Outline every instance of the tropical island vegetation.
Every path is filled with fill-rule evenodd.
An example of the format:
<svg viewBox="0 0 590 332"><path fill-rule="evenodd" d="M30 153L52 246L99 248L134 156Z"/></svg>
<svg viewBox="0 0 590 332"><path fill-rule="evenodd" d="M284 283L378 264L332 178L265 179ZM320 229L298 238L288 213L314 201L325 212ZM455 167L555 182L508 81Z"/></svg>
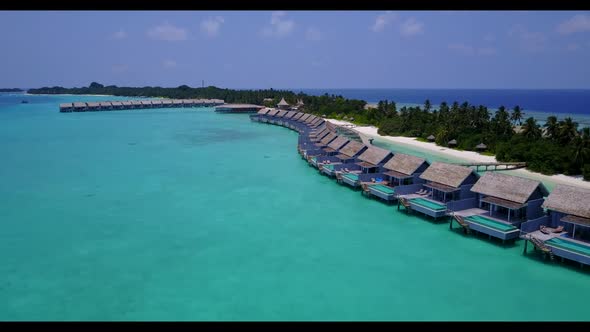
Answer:
<svg viewBox="0 0 590 332"><path fill-rule="evenodd" d="M554 116L548 117L544 125L540 126L533 117L524 118L524 113L519 105L510 110L501 105L494 113L485 106L454 102L450 105L444 101L435 109L427 99L422 106L396 108L396 103L388 100L381 101L374 107L367 107L367 101L345 98L341 96L324 94L318 97L286 90L263 89L259 90L244 90L224 89L212 86L200 88L194 88L184 85L174 88L150 87L118 87L113 85L107 86L94 82L90 86L79 88L48 87L27 90L32 94L94 94L137 97L194 98L222 99L229 103L248 103L273 106L282 98L293 105L302 100L305 111L322 116L347 120L355 123L376 126L380 135L416 137L425 140L433 137L436 144L447 147L452 140L456 142L455 148L474 151L479 143L485 144L487 153L495 154L497 160L527 162L528 169L546 174L562 174L574 175L583 174L585 180L590 180L590 128L579 129L578 124L570 118L559 120Z"/></svg>
<svg viewBox="0 0 590 332"><path fill-rule="evenodd" d="M0 92L24 92L25 90L18 88L0 88Z"/></svg>

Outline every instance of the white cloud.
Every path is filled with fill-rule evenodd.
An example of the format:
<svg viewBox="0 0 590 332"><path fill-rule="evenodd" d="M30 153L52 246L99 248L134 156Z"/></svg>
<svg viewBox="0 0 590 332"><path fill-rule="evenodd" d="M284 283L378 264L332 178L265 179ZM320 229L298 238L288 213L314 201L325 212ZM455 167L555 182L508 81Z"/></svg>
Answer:
<svg viewBox="0 0 590 332"><path fill-rule="evenodd" d="M175 61L171 60L164 60L162 64L164 68L173 68L177 66L177 63Z"/></svg>
<svg viewBox="0 0 590 332"><path fill-rule="evenodd" d="M567 50L570 51L575 51L579 49L580 47L580 45L576 43L571 43L567 45Z"/></svg>
<svg viewBox="0 0 590 332"><path fill-rule="evenodd" d="M519 43L520 48L526 51L533 52L537 52L541 51L545 49L545 45L546 39L545 35L539 32L532 32L527 29L522 25L514 25L509 31L509 36L517 39Z"/></svg>
<svg viewBox="0 0 590 332"><path fill-rule="evenodd" d="M312 60L311 65L314 67L318 67L322 66L322 62L318 60Z"/></svg>
<svg viewBox="0 0 590 332"><path fill-rule="evenodd" d="M448 49L456 53L467 56L480 55L486 56L493 55L497 54L497 50L492 47L475 47L461 43L452 43L447 45Z"/></svg>
<svg viewBox="0 0 590 332"><path fill-rule="evenodd" d="M387 11L385 14L381 14L377 16L374 23L371 27L370 29L375 32L380 32L384 30L386 26L392 23L397 19L397 15L391 11Z"/></svg>
<svg viewBox="0 0 590 332"><path fill-rule="evenodd" d="M294 30L295 24L293 20L285 19L286 12L282 11L276 11L271 14L271 20L270 25L262 29L262 36L282 38L288 35Z"/></svg>
<svg viewBox="0 0 590 332"><path fill-rule="evenodd" d="M306 36L304 37L308 40L313 41L317 41L322 40L323 35L322 34L318 29L313 27L309 27L306 31Z"/></svg>
<svg viewBox="0 0 590 332"><path fill-rule="evenodd" d="M128 71L129 67L127 64L116 64L111 67L111 70L115 73L123 73Z"/></svg>
<svg viewBox="0 0 590 332"><path fill-rule="evenodd" d="M484 37L484 41L488 42L492 42L496 40L496 39L495 35L491 33L487 33Z"/></svg>
<svg viewBox="0 0 590 332"><path fill-rule="evenodd" d="M473 55L474 53L474 48L470 46L466 45L462 43L453 43L448 45L448 49L460 54L467 55Z"/></svg>
<svg viewBox="0 0 590 332"><path fill-rule="evenodd" d="M590 16L578 14L567 20L559 24L556 29L560 34L566 35L578 32L590 31Z"/></svg>
<svg viewBox="0 0 590 332"><path fill-rule="evenodd" d="M224 23L224 18L220 16L215 16L217 17L212 17L202 21L200 25L201 31L205 33L206 35L210 37L214 37L218 35L222 24Z"/></svg>
<svg viewBox="0 0 590 332"><path fill-rule="evenodd" d="M477 49L477 54L480 55L493 55L497 54L497 49L493 47L481 47Z"/></svg>
<svg viewBox="0 0 590 332"><path fill-rule="evenodd" d="M423 33L424 29L424 25L423 23L418 21L414 18L409 18L401 24L400 28L400 32L402 36L406 36L407 37L412 36Z"/></svg>
<svg viewBox="0 0 590 332"><path fill-rule="evenodd" d="M158 40L173 41L179 41L186 40L188 35L186 30L172 25L168 23L164 23L164 24L151 28L148 30L147 34L150 38Z"/></svg>
<svg viewBox="0 0 590 332"><path fill-rule="evenodd" d="M124 30L120 30L112 34L112 38L120 40L121 39L125 39L128 35Z"/></svg>

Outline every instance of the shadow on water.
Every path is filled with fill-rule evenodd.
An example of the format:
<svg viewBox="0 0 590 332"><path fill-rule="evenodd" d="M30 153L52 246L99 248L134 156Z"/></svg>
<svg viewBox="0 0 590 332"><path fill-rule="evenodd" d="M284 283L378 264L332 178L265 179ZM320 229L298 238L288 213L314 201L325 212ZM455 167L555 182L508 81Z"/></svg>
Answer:
<svg viewBox="0 0 590 332"><path fill-rule="evenodd" d="M188 146L201 146L219 143L223 143L237 141L253 140L261 136L257 134L250 132L228 129L211 128L207 129L201 129L188 132L173 134L173 139L182 144Z"/></svg>
<svg viewBox="0 0 590 332"><path fill-rule="evenodd" d="M553 262L548 255L545 259L541 251L531 249L532 245L529 243L528 249L526 254L520 253L524 258L535 261L536 263L545 264L551 266L562 268L575 272L579 273L585 276L590 276L590 266L585 265L581 267L579 262L574 261L566 259L562 261L561 257L555 256Z"/></svg>

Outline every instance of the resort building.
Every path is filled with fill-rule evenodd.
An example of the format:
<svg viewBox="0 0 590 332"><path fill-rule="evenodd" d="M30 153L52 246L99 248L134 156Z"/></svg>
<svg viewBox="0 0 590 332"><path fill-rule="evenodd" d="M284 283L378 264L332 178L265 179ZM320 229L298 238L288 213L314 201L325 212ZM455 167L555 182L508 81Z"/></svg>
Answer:
<svg viewBox="0 0 590 332"><path fill-rule="evenodd" d="M449 215L450 212L448 206L452 202L475 197L475 193L471 192L470 189L480 176L472 169L468 167L440 162L434 162L418 177L426 182L425 183L400 186L396 188L400 204L401 204L408 210L417 211L421 213L432 217L436 219L440 217Z"/></svg>
<svg viewBox="0 0 590 332"><path fill-rule="evenodd" d="M256 113L265 107L263 106L248 104L223 104L225 105L216 106L215 109L216 112L225 113Z"/></svg>
<svg viewBox="0 0 590 332"><path fill-rule="evenodd" d="M521 224L521 237L526 240L525 245L525 253L528 241L532 242L536 249L544 250L553 255L566 259L578 262L584 265L590 265L590 190L583 188L564 185L557 185L541 206L547 210L547 216Z"/></svg>
<svg viewBox="0 0 590 332"><path fill-rule="evenodd" d="M392 201L396 199L395 187L399 186L417 184L425 182L418 177L430 166L430 163L424 159L410 155L397 153L383 165L384 172L383 176L388 184L369 185L366 189L367 189L369 195L377 197L387 201Z"/></svg>
<svg viewBox="0 0 590 332"><path fill-rule="evenodd" d="M286 102L284 98L282 98L280 102L277 105L278 108L283 109L290 109L290 105Z"/></svg>
<svg viewBox="0 0 590 332"><path fill-rule="evenodd" d="M354 163L361 154L365 152L368 147L360 142L351 140L350 142L340 149L338 154L334 156L330 157L322 163L317 165L322 173L332 177L342 170L346 171L349 166L353 168Z"/></svg>
<svg viewBox="0 0 590 332"><path fill-rule="evenodd" d="M349 167L341 167L336 170L336 176L339 181L352 187L358 187L364 182L374 182L375 179L381 177L383 174L377 173L382 165L388 161L393 155L391 151L376 147L370 145L358 158L359 161Z"/></svg>
<svg viewBox="0 0 590 332"><path fill-rule="evenodd" d="M477 195L473 198L455 202L449 207L453 210L450 228L454 221L470 230L474 230L502 240L512 240L518 238L520 234L520 225L524 222L542 217L544 213L541 206L548 191L540 181L533 180L516 176L511 176L496 172L486 172L475 184L470 190Z"/></svg>

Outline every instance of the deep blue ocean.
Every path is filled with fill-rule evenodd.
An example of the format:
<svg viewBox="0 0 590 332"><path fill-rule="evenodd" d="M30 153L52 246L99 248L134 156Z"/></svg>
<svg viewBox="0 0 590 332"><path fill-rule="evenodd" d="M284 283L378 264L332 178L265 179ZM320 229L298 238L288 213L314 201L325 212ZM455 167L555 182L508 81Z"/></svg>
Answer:
<svg viewBox="0 0 590 332"><path fill-rule="evenodd" d="M491 109L496 109L502 105L510 109L517 105L524 109L525 117L532 116L542 121L549 115L556 115L559 119L570 116L583 125L590 125L590 90L548 90L482 89L291 89L296 92L300 91L312 95L321 95L325 93L343 96L347 98L365 100L370 103L376 103L380 100L394 101L399 105L406 105L423 104L427 98L435 106L444 101L451 105L454 101L461 103L465 101L477 105L484 105Z"/></svg>

